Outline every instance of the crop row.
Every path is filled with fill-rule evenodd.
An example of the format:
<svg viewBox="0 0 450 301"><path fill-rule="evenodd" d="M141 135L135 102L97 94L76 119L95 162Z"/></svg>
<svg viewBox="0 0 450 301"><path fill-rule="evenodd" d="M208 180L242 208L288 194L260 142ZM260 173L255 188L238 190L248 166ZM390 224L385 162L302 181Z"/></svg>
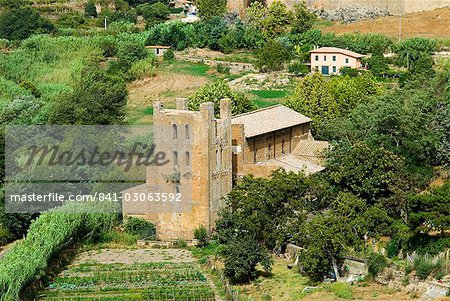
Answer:
<svg viewBox="0 0 450 301"><path fill-rule="evenodd" d="M120 300L184 300L188 301L203 300L214 300L214 294L211 288L207 284L203 285L182 287L178 286L150 287L138 292L134 290L126 290L119 292L115 292L111 294L100 292L94 298L92 292L87 292L84 294L77 293L76 295L72 294L66 294L59 292L55 294L48 295L44 300Z"/></svg>
<svg viewBox="0 0 450 301"><path fill-rule="evenodd" d="M125 271L121 272L117 271L108 273L97 273L93 276L85 276L63 277L56 278L54 282L50 284L49 288L58 289L76 289L82 287L91 287L104 284L113 285L128 283L132 284L135 286L142 286L151 283L156 284L176 284L194 282L204 282L206 279L199 270L183 271L168 271L147 271L135 272Z"/></svg>
<svg viewBox="0 0 450 301"><path fill-rule="evenodd" d="M185 291L192 290L190 291L200 290L206 288L210 288L208 284L204 282L189 282L189 283L166 285L153 285L149 287L130 287L130 285L126 283L120 285L114 286L107 285L88 288L85 287L72 290L54 290L50 289L45 291L45 297L64 296L70 296L72 295L77 296L81 294L92 294L92 293L104 295L107 294L121 294L133 292L134 293L141 293L145 291L150 292L150 291L157 292L168 292L173 290L177 291L181 290Z"/></svg>
<svg viewBox="0 0 450 301"><path fill-rule="evenodd" d="M183 263L161 262L151 262L149 263L136 263L129 265L118 263L107 264L89 263L85 263L75 266L66 269L67 272L82 272L105 271L112 271L135 270L143 270L166 269L187 269L192 268L192 263Z"/></svg>

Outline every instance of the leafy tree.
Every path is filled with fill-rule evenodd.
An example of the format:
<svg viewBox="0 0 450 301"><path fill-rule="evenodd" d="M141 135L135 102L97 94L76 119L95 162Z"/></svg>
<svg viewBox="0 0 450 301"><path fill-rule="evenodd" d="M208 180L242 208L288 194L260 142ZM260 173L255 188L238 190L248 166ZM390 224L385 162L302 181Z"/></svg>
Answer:
<svg viewBox="0 0 450 301"><path fill-rule="evenodd" d="M407 67L411 70L414 70L416 64L424 57L431 55L435 52L436 48L436 41L430 39L420 38L411 38L399 43L394 46L394 51L397 55L397 63L401 66Z"/></svg>
<svg viewBox="0 0 450 301"><path fill-rule="evenodd" d="M11 102L5 105L0 112L0 124L20 124L24 125L35 124L41 124L45 123L45 115L42 111L44 107L44 102L32 96L22 96L15 99Z"/></svg>
<svg viewBox="0 0 450 301"><path fill-rule="evenodd" d="M50 33L55 31L55 28L53 24L39 15L37 11L30 7L18 7L20 8L7 9L0 13L0 38L11 40L23 40L36 33Z"/></svg>
<svg viewBox="0 0 450 301"><path fill-rule="evenodd" d="M292 20L292 12L288 10L286 5L282 2L277 0L270 5L267 10L267 14L263 20L263 24L265 32L271 37L274 37L287 32L288 29Z"/></svg>
<svg viewBox="0 0 450 301"><path fill-rule="evenodd" d="M197 5L199 17L203 20L207 20L211 19L215 17L222 16L226 13L226 8L227 4L226 0L197 0L196 5Z"/></svg>
<svg viewBox="0 0 450 301"><path fill-rule="evenodd" d="M95 125L120 124L124 122L127 91L124 81L119 78L110 75L96 66L88 66L83 69L73 88L73 92L65 95L52 107L50 114L49 119L52 124L64 124Z"/></svg>
<svg viewBox="0 0 450 301"><path fill-rule="evenodd" d="M279 1L275 1L268 7L264 7L261 2L253 2L247 10L246 16L248 24L258 30L264 33L265 36L273 38L288 31L288 29L293 18L292 16L292 12L288 10L285 4Z"/></svg>
<svg viewBox="0 0 450 301"><path fill-rule="evenodd" d="M389 68L385 58L384 58L383 54L373 54L370 58L366 60L366 63L369 69L376 76L382 76L386 74L389 70Z"/></svg>
<svg viewBox="0 0 450 301"><path fill-rule="evenodd" d="M165 20L169 17L170 13L170 11L168 7L162 3L160 2L156 2L158 3L150 4L148 3L140 5L137 8L138 13L142 15L146 21L150 24L157 22L160 22Z"/></svg>
<svg viewBox="0 0 450 301"><path fill-rule="evenodd" d="M56 23L58 27L67 28L77 28L85 24L86 24L86 20L82 14L78 12L72 12L70 13L66 13L62 15L57 19Z"/></svg>
<svg viewBox="0 0 450 301"><path fill-rule="evenodd" d="M300 1L300 2L296 3L294 7L293 18L291 26L291 31L294 33L301 33L305 32L309 30L313 27L314 23L317 19L317 17L314 13L310 12L304 2Z"/></svg>
<svg viewBox="0 0 450 301"><path fill-rule="evenodd" d="M441 234L450 229L450 181L446 181L443 186L432 189L429 191L413 196L410 201L411 211L409 217L409 222L412 228L418 232L422 231L427 232L433 229L439 230Z"/></svg>
<svg viewBox="0 0 450 301"><path fill-rule="evenodd" d="M25 6L30 3L27 2L29 1L23 0L0 0L0 7L9 9L13 8L17 8Z"/></svg>
<svg viewBox="0 0 450 301"><path fill-rule="evenodd" d="M220 112L220 100L226 98L231 99L232 103L232 114L235 115L243 113L254 110L256 108L252 101L242 94L234 92L231 89L225 82L220 80L217 80L207 84L203 87L198 90L192 95L189 98L188 106L192 110L198 110L201 103L208 102L213 102L215 114L218 116Z"/></svg>
<svg viewBox="0 0 450 301"><path fill-rule="evenodd" d="M388 197L394 193L399 178L402 174L403 170L403 160L393 153L382 148L373 147L363 143L356 143L352 145L347 143L340 143L331 151L327 154L326 165L326 172L330 181L340 189L348 191L372 203L384 197Z"/></svg>
<svg viewBox="0 0 450 301"><path fill-rule="evenodd" d="M333 118L337 115L337 104L335 100L332 96L324 77L319 73L314 73L307 76L299 82L293 94L289 97L287 99L285 104L290 108L311 118L315 127L327 120Z"/></svg>
<svg viewBox="0 0 450 301"><path fill-rule="evenodd" d="M271 40L266 43L264 47L258 50L256 55L257 59L256 65L262 72L282 70L285 62L289 60L291 54L286 50L284 46L275 40Z"/></svg>
<svg viewBox="0 0 450 301"><path fill-rule="evenodd" d="M265 271L270 272L272 263L272 261L268 252L263 246L250 236L248 236L243 233L238 233L229 241L228 241L221 252L225 259L224 273L232 282L239 283L245 283L256 277L256 266L260 263L263 267Z"/></svg>
<svg viewBox="0 0 450 301"><path fill-rule="evenodd" d="M336 103L336 114L340 116L346 116L353 108L362 103L368 103L373 95L376 95L379 91L379 85L374 77L369 72L355 77L341 76L337 77L333 77L329 83L327 83L331 96L333 97Z"/></svg>
<svg viewBox="0 0 450 301"><path fill-rule="evenodd" d="M133 41L121 41L118 46L117 56L118 56L117 62L121 69L124 71L128 70L134 62L138 61L147 57L148 54L145 48L141 43Z"/></svg>
<svg viewBox="0 0 450 301"><path fill-rule="evenodd" d="M300 253L299 260L299 265L301 268L302 273L306 274L314 281L322 281L325 275L329 273L335 265L336 270L343 261L345 242L342 231L337 231L333 217L327 217L319 214L310 221L302 225L298 232L299 237L297 239L299 245L303 246L304 250Z"/></svg>
<svg viewBox="0 0 450 301"><path fill-rule="evenodd" d="M173 62L175 59L175 55L173 50L172 49L168 49L164 52L163 57L164 61Z"/></svg>
<svg viewBox="0 0 450 301"><path fill-rule="evenodd" d="M90 17L96 18L97 16L97 11L96 9L95 2L91 0L85 4L85 16Z"/></svg>

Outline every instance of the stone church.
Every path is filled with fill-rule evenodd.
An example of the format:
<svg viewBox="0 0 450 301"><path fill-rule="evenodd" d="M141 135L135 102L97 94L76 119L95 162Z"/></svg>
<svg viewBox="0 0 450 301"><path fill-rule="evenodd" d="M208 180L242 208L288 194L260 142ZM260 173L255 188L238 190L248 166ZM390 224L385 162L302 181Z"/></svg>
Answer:
<svg viewBox="0 0 450 301"><path fill-rule="evenodd" d="M156 147L168 154L170 163L155 170L154 166L148 166L146 183L122 192L127 194L134 193L151 194L155 192L164 192L171 195L179 194L183 197L179 203L167 203L162 207L150 201L142 202L122 202L123 215L138 216L146 219L156 224L158 237L163 240L192 239L194 231L201 225L205 226L210 232L214 232L218 212L224 205L223 198L231 191L233 180L248 174L266 178L272 171L281 167L288 171L311 173L317 172L323 169L320 160L320 152L329 147L327 142L314 140L310 132L311 119L284 106L278 105L231 117L231 101L225 99L220 102L220 115L215 117L213 103L202 103L199 111L187 110L187 99L178 99L176 109L164 109L162 102L154 102L154 139Z"/></svg>

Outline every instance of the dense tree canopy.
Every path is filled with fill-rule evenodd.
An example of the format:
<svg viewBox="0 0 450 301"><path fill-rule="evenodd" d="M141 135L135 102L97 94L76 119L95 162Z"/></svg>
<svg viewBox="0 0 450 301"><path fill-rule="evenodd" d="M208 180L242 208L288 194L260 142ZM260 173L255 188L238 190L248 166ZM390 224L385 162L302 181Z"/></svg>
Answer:
<svg viewBox="0 0 450 301"><path fill-rule="evenodd" d="M37 11L30 7L19 7L5 10L0 13L0 38L12 40L23 40L36 33L49 33L55 31L54 25L45 18L41 17Z"/></svg>
<svg viewBox="0 0 450 301"><path fill-rule="evenodd" d="M124 122L127 91L124 81L116 77L107 74L96 66L89 66L84 69L76 82L72 93L65 95L55 104L50 113L50 122L54 124L100 125L116 124L120 124Z"/></svg>
<svg viewBox="0 0 450 301"><path fill-rule="evenodd" d="M198 90L192 95L189 98L188 106L192 110L199 110L200 104L206 102L214 102L214 110L217 117L220 111L220 99L230 99L232 102L232 114L235 115L243 113L254 110L255 106L252 101L243 94L232 91L230 87L225 82L220 80L217 80L207 84L203 87Z"/></svg>

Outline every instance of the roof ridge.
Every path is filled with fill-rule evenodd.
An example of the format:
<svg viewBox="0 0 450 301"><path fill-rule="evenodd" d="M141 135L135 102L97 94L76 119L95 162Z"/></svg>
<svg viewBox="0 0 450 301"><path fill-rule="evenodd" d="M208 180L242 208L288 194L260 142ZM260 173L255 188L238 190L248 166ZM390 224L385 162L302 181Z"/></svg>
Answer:
<svg viewBox="0 0 450 301"><path fill-rule="evenodd" d="M252 114L258 112L264 111L270 109L272 109L276 107L283 106L281 103L267 107L262 108L255 110L243 113L233 116L232 115L232 119L243 116Z"/></svg>

